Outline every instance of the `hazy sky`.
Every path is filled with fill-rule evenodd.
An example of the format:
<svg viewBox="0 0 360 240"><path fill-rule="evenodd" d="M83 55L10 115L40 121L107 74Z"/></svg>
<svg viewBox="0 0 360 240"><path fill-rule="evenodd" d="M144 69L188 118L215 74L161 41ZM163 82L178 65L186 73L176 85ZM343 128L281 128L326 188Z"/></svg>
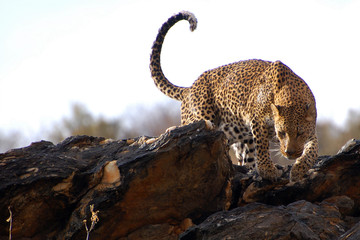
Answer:
<svg viewBox="0 0 360 240"><path fill-rule="evenodd" d="M339 124L343 123L349 109L360 109L360 77L358 73L360 66L360 0L299 0L277 0L230 1L192 0L186 1L156 0L85 1L75 0L0 0L0 131L20 130L32 139L42 129L50 127L53 123L69 113L71 103L81 102L94 114L112 118L123 114L126 110L139 104L150 106L155 103L169 101L153 84L148 67L151 46L162 23L178 11L187 10L193 12L198 19L198 29L191 33L186 22L181 22L171 29L165 41L162 58L163 69L170 81L181 86L189 86L205 70L236 61L255 58L274 61L281 60L306 81L314 93L317 103L319 119L330 119ZM174 107L180 106L174 102Z"/></svg>

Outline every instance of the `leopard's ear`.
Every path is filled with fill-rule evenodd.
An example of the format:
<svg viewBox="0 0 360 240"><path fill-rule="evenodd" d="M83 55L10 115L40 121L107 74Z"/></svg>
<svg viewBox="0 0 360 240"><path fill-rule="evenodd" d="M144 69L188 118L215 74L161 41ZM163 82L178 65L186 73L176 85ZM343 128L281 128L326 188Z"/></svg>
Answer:
<svg viewBox="0 0 360 240"><path fill-rule="evenodd" d="M316 120L316 109L314 104L308 103L307 105L306 103L305 110L305 120L310 122Z"/></svg>

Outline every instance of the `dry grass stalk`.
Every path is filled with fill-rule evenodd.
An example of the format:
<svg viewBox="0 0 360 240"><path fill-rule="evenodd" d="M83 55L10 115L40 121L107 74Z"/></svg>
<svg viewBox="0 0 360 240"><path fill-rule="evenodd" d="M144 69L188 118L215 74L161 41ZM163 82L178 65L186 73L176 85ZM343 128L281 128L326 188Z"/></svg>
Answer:
<svg viewBox="0 0 360 240"><path fill-rule="evenodd" d="M83 220L87 234L86 240L89 240L89 237L90 233L93 229L97 222L99 222L99 217L96 215L100 212L98 211L94 211L94 205L92 205L94 204L90 205L90 210L92 215L90 219L91 221L91 225L89 229L87 225L87 219Z"/></svg>
<svg viewBox="0 0 360 240"><path fill-rule="evenodd" d="M11 208L9 205L8 208L10 215L8 219L5 221L9 222L10 226L9 227L9 240L13 239L12 238L12 227L13 217L12 213Z"/></svg>

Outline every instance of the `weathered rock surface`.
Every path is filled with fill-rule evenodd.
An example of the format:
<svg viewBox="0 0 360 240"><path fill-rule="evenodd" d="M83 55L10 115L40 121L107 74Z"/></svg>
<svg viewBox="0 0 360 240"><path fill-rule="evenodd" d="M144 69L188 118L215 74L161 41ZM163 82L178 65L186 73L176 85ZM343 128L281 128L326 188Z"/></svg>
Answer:
<svg viewBox="0 0 360 240"><path fill-rule="evenodd" d="M140 239L142 233L154 236L156 240L161 234L165 240L171 237L176 239L177 235L195 222L200 221L211 213L225 209L230 205L231 196L230 185L231 164L228 160L224 134L206 130L204 122L200 122L192 125L177 129L163 135L156 141L140 138L136 140L108 141L104 139L84 136L72 137L55 146L49 142L38 142L26 148L14 150L1 155L0 198L1 236L7 236L9 224L4 221L9 217L8 206L10 206L13 214L13 222L12 233L14 238L51 239L85 239L86 233L83 220L87 218L89 227L90 214L89 207L92 203L98 212L99 221L90 235L92 239L118 239L129 235L129 239Z"/></svg>
<svg viewBox="0 0 360 240"><path fill-rule="evenodd" d="M339 209L341 204L345 203L350 206L354 206L354 202L349 198L345 196L340 196L332 199L328 202L326 199L320 203L313 203L303 200L297 201L286 206L275 206L258 203L250 203L243 207L239 207L229 211L224 211L216 213L197 226L190 229L179 238L183 240L194 239L206 239L210 240L221 239L240 239L244 240L263 239L280 239L284 240L301 239L317 240L320 239L335 239L346 231L353 222L358 220L356 218L346 219Z"/></svg>
<svg viewBox="0 0 360 240"><path fill-rule="evenodd" d="M359 223L360 219L360 141L353 141L352 145L335 156L327 157L322 156L306 178L300 182L289 183L287 179L283 179L276 183L260 180L249 175L239 166L232 181L234 210L228 211L221 211L212 215L201 224L190 228L179 237L184 240L193 239L360 239L360 227ZM288 175L290 168L284 173L284 177Z"/></svg>
<svg viewBox="0 0 360 240"><path fill-rule="evenodd" d="M25 148L13 150L0 155L0 239L8 239L9 223L5 221L9 216L8 206L13 213L12 239L85 239L86 232L83 220L87 219L87 226L90 227L91 219L90 204L98 213L99 221L90 233L90 239L194 239L357 239L360 235L360 142L353 141L337 155L328 157L321 157L316 165L302 182L288 183L289 168L284 174L282 179L274 183L264 180L247 172L244 168L232 165L229 159L225 136L222 132L207 130L205 122L198 122L161 135L158 139L140 138L117 141L113 141L95 137L79 136L69 138L57 145L44 141L33 144Z"/></svg>
<svg viewBox="0 0 360 240"><path fill-rule="evenodd" d="M309 176L299 182L289 184L287 178L283 179L276 183L271 183L267 181L256 181L250 180L244 174L238 173L234 180L233 185L237 185L237 191L240 191L239 196L238 205L254 202L260 202L273 205L288 204L297 200L306 200L311 202L320 201L331 196L336 196L345 195L350 197L354 200L355 204L360 206L360 141L353 141L356 143L346 151L330 157L320 157L318 161L310 172ZM290 169L285 172L284 176L288 175Z"/></svg>

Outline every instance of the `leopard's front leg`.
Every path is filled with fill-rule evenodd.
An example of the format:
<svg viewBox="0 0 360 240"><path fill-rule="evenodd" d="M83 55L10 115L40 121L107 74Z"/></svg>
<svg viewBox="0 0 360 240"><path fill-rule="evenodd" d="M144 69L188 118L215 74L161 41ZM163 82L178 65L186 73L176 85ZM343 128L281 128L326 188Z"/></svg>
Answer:
<svg viewBox="0 0 360 240"><path fill-rule="evenodd" d="M296 159L296 161L292 167L290 174L290 181L292 182L300 181L307 172L314 164L317 159L318 155L318 141L315 133L309 140L305 145L304 148L303 153L300 157Z"/></svg>
<svg viewBox="0 0 360 240"><path fill-rule="evenodd" d="M269 151L269 141L268 136L269 132L265 124L260 124L254 120L252 120L251 125L251 129L256 145L256 169L259 174L262 178L274 181L278 179L282 175L282 171L276 168L275 164L271 161Z"/></svg>

